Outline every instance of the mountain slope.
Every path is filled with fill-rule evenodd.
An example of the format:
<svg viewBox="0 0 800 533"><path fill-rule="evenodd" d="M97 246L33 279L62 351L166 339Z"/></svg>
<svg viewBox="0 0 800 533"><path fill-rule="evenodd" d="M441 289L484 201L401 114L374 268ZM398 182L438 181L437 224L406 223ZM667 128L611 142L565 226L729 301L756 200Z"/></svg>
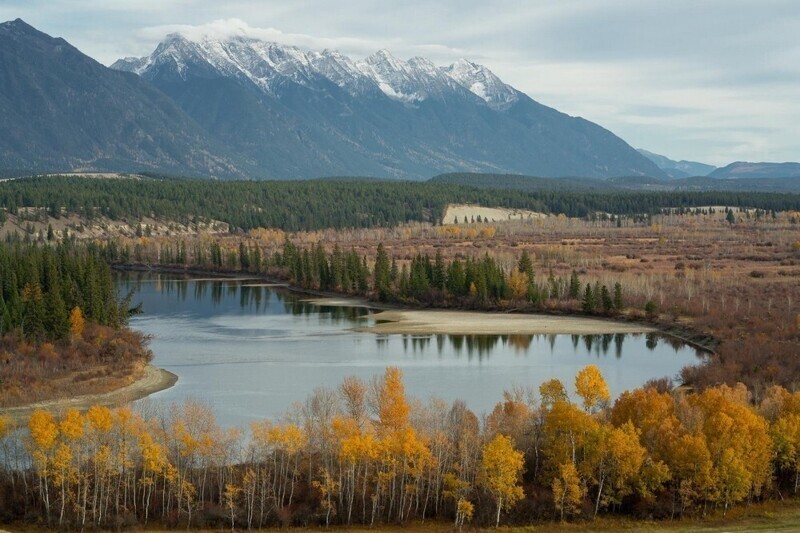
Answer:
<svg viewBox="0 0 800 533"><path fill-rule="evenodd" d="M682 160L677 161L658 154L653 153L643 149L638 149L637 151L652 161L672 179L710 175L717 167L693 161Z"/></svg>
<svg viewBox="0 0 800 533"><path fill-rule="evenodd" d="M0 169L36 172L82 170L134 171L152 169L174 172L224 176L238 176L243 174L234 159L212 141L209 136L170 99L136 76L109 69L86 56L62 39L49 37L18 19L0 24L0 117Z"/></svg>
<svg viewBox="0 0 800 533"><path fill-rule="evenodd" d="M172 33L148 57L122 59L111 67L138 74L168 95L209 132L235 152L243 154L265 176L291 178L342 174L371 175L417 179L444 172L468 171L522 173L549 176L581 176L645 175L667 177L659 168L612 133L584 119L570 117L538 103L504 83L486 68L463 60L443 69L422 58L400 61L384 49L359 62L333 51L311 52L241 36L220 40L207 37L192 39Z"/></svg>
<svg viewBox="0 0 800 533"><path fill-rule="evenodd" d="M715 178L731 178L735 179L746 178L760 179L765 178L800 178L800 163L791 162L781 163L768 163L734 162L711 173L709 176Z"/></svg>

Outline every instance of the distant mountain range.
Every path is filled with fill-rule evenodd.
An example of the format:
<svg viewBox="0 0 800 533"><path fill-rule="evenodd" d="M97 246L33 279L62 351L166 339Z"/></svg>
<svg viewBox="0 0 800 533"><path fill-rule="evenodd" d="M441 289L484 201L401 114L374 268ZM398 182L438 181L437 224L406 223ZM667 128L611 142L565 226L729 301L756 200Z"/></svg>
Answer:
<svg viewBox="0 0 800 533"><path fill-rule="evenodd" d="M227 178L302 178L335 175L364 175L418 179L449 171L513 172L549 176L578 175L582 176L643 175L665 177L665 173L614 134L587 120L572 117L540 104L505 83L486 68L464 60L442 68L421 57L402 61L383 50L359 62L332 51L313 52L243 37L192 40L180 35L169 35L149 57L120 60L109 69L86 56L63 40L45 35L19 19L0 25L0 168L4 173L70 171L158 171Z"/></svg>
<svg viewBox="0 0 800 533"><path fill-rule="evenodd" d="M718 167L693 161L680 160L682 161L677 161L661 155L653 153L643 149L638 149L638 152L649 159L657 165L660 169L666 173L669 178L682 178L698 176L707 176Z"/></svg>
<svg viewBox="0 0 800 533"><path fill-rule="evenodd" d="M445 68L418 57L403 62L384 49L362 60L353 60L333 50L309 51L241 36L222 39L168 35L148 57L120 59L108 69L61 39L50 37L18 19L0 25L0 175L9 176L48 172L94 171L149 172L223 178L263 178L296 179L337 175L421 179L446 172L569 178L558 185L606 189L614 180L592 185L586 179L616 177L617 185L662 187L661 181L708 175L712 178L779 178L800 176L800 164L736 163L720 169L697 162L673 160L644 150L638 151L601 126L542 105L501 80L487 68L463 59Z"/></svg>
<svg viewBox="0 0 800 533"><path fill-rule="evenodd" d="M723 167L715 170L708 175L714 178L741 179L748 178L753 179L778 178L800 178L800 163L789 162L783 163L765 163L735 162Z"/></svg>
<svg viewBox="0 0 800 533"><path fill-rule="evenodd" d="M605 178L587 178L575 177L549 178L521 175L469 173L448 173L432 177L430 182L462 185L485 189L503 189L530 192L566 191L593 193L598 192L723 192L757 192L800 193L800 178L756 178L724 179L701 176L664 180L647 176L624 176Z"/></svg>

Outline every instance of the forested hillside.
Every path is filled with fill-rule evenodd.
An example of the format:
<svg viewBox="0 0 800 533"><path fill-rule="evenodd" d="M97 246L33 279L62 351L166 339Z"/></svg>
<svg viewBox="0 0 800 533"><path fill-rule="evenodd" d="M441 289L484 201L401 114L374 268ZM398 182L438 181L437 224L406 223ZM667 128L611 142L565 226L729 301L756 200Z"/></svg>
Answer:
<svg viewBox="0 0 800 533"><path fill-rule="evenodd" d="M129 298L120 298L112 279L110 268L99 248L65 241L44 246L16 242L0 243L0 374L0 406L12 405L21 401L34 402L40 393L57 396L62 385L67 386L69 394L76 394L93 384L92 380L103 376L90 374L108 366L116 371L128 370L128 366L146 356L141 336L122 327L127 323ZM61 381L65 376L75 377L72 372L85 372L83 377Z"/></svg>
<svg viewBox="0 0 800 533"><path fill-rule="evenodd" d="M59 216L65 212L79 214L89 219L99 214L114 219L153 216L181 221L214 219L229 223L234 230L261 227L280 228L289 231L329 228L392 226L411 221L426 221L439 225L448 204L472 203L487 206L516 208L575 217L585 217L601 212L627 216L656 213L665 208L719 205L779 211L800 208L800 194L712 192L603 192L556 190L532 192L476 188L458 185L431 183L337 179L301 181L224 182L205 180L147 179L110 180L57 176L22 179L0 183L0 205L12 213L19 213L22 208L46 208L51 216Z"/></svg>

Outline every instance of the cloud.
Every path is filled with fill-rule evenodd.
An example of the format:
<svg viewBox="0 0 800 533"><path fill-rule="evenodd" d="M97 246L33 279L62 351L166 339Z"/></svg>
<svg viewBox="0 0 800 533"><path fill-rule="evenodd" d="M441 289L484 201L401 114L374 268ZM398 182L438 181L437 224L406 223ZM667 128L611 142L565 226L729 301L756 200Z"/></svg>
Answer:
<svg viewBox="0 0 800 533"><path fill-rule="evenodd" d="M145 27L136 32L139 39L151 42L158 42L170 33L178 33L192 40L215 39L226 39L239 36L275 42L308 50L317 50L330 49L356 56L364 56L369 55L383 48L390 49L395 54L411 56L419 54L436 59L447 58L456 59L462 56L466 51L440 44L408 43L399 38L374 39L351 37L322 37L299 33L288 33L272 27L264 28L254 27L238 18L216 20L206 24L196 25L176 24Z"/></svg>

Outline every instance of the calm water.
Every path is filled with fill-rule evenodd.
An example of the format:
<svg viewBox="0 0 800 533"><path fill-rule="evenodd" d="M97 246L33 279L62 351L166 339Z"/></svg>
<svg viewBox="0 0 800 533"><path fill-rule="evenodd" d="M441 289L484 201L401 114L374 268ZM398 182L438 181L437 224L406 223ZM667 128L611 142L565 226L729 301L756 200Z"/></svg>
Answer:
<svg viewBox="0 0 800 533"><path fill-rule="evenodd" d="M654 377L675 376L682 367L699 362L697 350L660 335L520 335L472 336L432 335L428 336L380 335L350 331L357 326L370 323L369 310L359 308L321 307L302 302L302 296L249 281L179 279L167 274L119 274L120 291L136 289L135 303L141 302L143 313L131 319L131 326L152 336L153 363L180 376L177 385L150 398L168 402L191 399L210 403L223 426L243 425L258 419L279 416L295 401L302 401L318 386L336 387L345 377L353 375L366 379L383 372L388 365L403 368L408 393L424 400L434 395L446 400L463 399L477 413L488 412L511 385L537 385L555 376L570 387L578 370L589 363L599 365L615 396Z"/></svg>

